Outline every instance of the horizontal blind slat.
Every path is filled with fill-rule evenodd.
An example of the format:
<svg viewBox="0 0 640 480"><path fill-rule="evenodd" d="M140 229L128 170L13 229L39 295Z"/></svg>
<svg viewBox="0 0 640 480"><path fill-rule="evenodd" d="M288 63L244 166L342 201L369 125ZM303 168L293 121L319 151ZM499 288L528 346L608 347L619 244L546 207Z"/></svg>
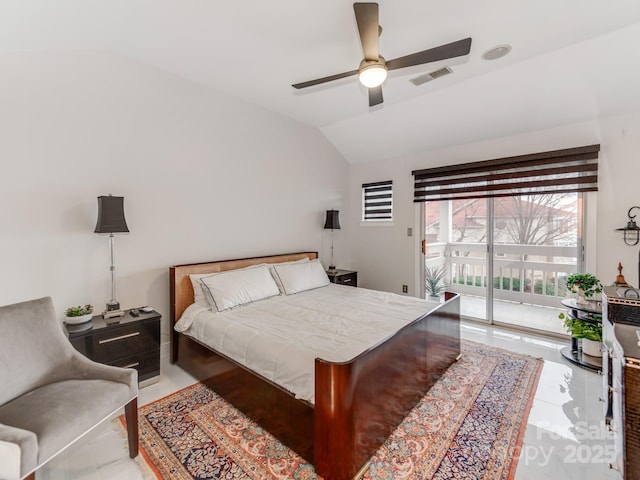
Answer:
<svg viewBox="0 0 640 480"><path fill-rule="evenodd" d="M529 154L475 162L471 162L419 170L413 170L412 176L449 174L458 172L462 174L466 172L475 171L486 171L494 169L499 169L511 165L526 165L530 166L534 165L555 164L571 161L597 159L600 148L599 144L589 146Z"/></svg>
<svg viewBox="0 0 640 480"><path fill-rule="evenodd" d="M591 163L591 164L576 166L567 166L552 168L547 168L540 170L530 170L512 172L497 174L488 174L484 175L460 177L436 180L416 179L415 184L422 187L436 185L447 185L452 184L497 181L512 179L519 179L531 177L549 177L551 178L565 175L574 174L574 176L584 176L598 170L598 163Z"/></svg>

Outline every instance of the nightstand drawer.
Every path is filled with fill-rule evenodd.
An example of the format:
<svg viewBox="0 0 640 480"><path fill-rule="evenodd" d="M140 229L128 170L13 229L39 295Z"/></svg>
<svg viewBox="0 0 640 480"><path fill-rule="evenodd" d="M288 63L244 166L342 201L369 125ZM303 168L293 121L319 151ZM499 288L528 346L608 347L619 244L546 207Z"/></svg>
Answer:
<svg viewBox="0 0 640 480"><path fill-rule="evenodd" d="M140 382L159 375L160 373L160 352L158 348L144 353L134 355L113 361L107 363L107 364L125 368L135 368L138 372L138 381Z"/></svg>
<svg viewBox="0 0 640 480"><path fill-rule="evenodd" d="M159 322L148 322L144 324L137 323L119 328L107 329L95 332L92 336L88 336L84 338L82 348L73 342L77 349L93 360L103 363L109 363L129 356L133 353L140 353L158 349L160 345L160 327Z"/></svg>
<svg viewBox="0 0 640 480"><path fill-rule="evenodd" d="M335 283L338 284L353 286L357 286L357 272L341 275L339 275L335 277Z"/></svg>

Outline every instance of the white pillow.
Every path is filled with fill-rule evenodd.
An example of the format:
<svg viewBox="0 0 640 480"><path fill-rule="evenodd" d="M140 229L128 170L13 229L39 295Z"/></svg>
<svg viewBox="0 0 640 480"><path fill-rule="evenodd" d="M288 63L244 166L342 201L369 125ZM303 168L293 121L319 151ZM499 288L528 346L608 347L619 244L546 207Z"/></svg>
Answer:
<svg viewBox="0 0 640 480"><path fill-rule="evenodd" d="M226 271L200 279L204 289L207 294L207 299L216 311L222 311L258 300L280 295L279 289L265 264L255 267L243 269Z"/></svg>
<svg viewBox="0 0 640 480"><path fill-rule="evenodd" d="M194 293L194 303L207 303L207 299L200 279L216 274L214 273L208 273L206 274L191 274L189 275L192 285Z"/></svg>
<svg viewBox="0 0 640 480"><path fill-rule="evenodd" d="M297 293L308 290L325 286L329 284L329 279L320 261L316 259L305 263L278 265L273 267L282 284L286 295Z"/></svg>
<svg viewBox="0 0 640 480"><path fill-rule="evenodd" d="M274 266L303 263L307 263L311 260L307 257L298 260L286 262L275 263L267 264L274 279L278 287L281 294L286 295L285 290L276 272Z"/></svg>
<svg viewBox="0 0 640 480"><path fill-rule="evenodd" d="M203 303L208 305L212 302L208 298L209 293L202 283L201 279L219 274L223 272L209 272L211 273L199 274L190 274L189 276L191 280L194 293L194 303ZM235 270L242 270L254 268L266 265L265 263L261 263L263 264L252 265Z"/></svg>

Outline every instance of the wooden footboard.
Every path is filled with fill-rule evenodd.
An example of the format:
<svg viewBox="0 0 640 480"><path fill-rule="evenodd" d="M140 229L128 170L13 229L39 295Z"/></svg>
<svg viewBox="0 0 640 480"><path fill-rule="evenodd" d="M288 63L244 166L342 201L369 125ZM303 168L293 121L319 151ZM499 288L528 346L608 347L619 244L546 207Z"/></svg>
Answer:
<svg viewBox="0 0 640 480"><path fill-rule="evenodd" d="M456 359L460 352L459 295L448 293L446 302L405 327L392 337L363 353L350 362L334 363L317 359L315 370L315 471L325 479L346 480L351 479L378 449L435 382Z"/></svg>

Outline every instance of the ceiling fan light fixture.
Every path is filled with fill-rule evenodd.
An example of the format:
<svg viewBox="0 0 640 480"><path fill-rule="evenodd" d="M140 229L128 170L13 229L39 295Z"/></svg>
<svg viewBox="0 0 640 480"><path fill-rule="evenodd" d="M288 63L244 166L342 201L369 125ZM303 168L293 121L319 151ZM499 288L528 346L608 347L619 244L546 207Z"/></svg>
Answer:
<svg viewBox="0 0 640 480"><path fill-rule="evenodd" d="M386 61L380 54L379 38L382 31L379 21L379 4L372 2L355 2L353 6L358 33L364 57L357 69L352 70L304 82L292 84L293 88L300 89L322 84L357 75L361 84L368 89L369 107L375 107L383 102L382 84L386 81L388 71L406 68L463 56L469 55L472 41L470 37L399 57ZM432 80L436 73L432 72ZM450 74L450 69L445 71Z"/></svg>
<svg viewBox="0 0 640 480"><path fill-rule="evenodd" d="M380 86L384 82L387 77L387 68L382 64L377 62L361 67L359 71L359 80L361 84L368 88L374 88Z"/></svg>

